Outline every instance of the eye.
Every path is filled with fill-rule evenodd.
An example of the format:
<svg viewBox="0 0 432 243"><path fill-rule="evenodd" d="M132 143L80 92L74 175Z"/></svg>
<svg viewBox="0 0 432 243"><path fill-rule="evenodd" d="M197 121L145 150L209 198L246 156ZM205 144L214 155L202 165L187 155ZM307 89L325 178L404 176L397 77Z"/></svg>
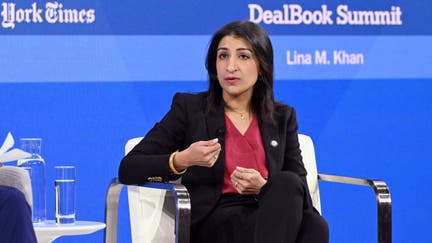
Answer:
<svg viewBox="0 0 432 243"><path fill-rule="evenodd" d="M250 59L250 56L246 54L240 54L239 57L241 60L246 60Z"/></svg>
<svg viewBox="0 0 432 243"><path fill-rule="evenodd" d="M223 60L227 59L228 58L228 54L224 53L219 53L218 55L218 59Z"/></svg>

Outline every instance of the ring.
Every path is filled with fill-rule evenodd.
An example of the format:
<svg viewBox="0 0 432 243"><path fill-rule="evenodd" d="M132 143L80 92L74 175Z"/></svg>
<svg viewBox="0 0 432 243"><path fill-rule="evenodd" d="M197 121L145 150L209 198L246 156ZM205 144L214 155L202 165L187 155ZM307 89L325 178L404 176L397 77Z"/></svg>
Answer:
<svg viewBox="0 0 432 243"><path fill-rule="evenodd" d="M214 155L214 159L217 160L218 156L216 155Z"/></svg>
<svg viewBox="0 0 432 243"><path fill-rule="evenodd" d="M234 186L237 188L238 186L238 182L236 181Z"/></svg>

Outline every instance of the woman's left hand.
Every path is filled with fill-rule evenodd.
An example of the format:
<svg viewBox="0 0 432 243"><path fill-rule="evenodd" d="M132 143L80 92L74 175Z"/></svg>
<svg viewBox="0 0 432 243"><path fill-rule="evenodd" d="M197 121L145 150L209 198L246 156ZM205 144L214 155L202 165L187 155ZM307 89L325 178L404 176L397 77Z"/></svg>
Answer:
<svg viewBox="0 0 432 243"><path fill-rule="evenodd" d="M250 195L258 195L261 189L267 182L267 180L263 178L259 172L257 170L253 169L246 168L240 167L237 166L233 173L231 175L231 180L233 184L239 193L239 194Z"/></svg>

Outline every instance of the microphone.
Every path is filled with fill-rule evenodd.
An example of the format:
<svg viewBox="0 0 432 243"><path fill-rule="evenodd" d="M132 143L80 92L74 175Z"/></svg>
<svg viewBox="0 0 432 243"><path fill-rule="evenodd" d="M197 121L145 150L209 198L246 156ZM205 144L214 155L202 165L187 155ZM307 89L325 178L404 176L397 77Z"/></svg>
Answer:
<svg viewBox="0 0 432 243"><path fill-rule="evenodd" d="M223 128L218 128L216 132L218 137L223 137L225 133L225 129Z"/></svg>

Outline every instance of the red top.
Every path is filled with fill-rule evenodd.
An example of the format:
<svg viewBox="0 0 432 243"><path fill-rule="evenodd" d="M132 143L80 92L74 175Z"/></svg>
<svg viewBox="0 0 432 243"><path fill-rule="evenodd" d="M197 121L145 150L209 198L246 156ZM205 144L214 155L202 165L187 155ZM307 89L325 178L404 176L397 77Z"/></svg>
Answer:
<svg viewBox="0 0 432 243"><path fill-rule="evenodd" d="M241 134L228 117L225 115L226 132L225 135L225 159L224 182L222 193L238 193L231 181L230 177L237 166L254 169L260 172L261 176L266 179L268 178L268 174L267 163L263 143L256 116L254 115L251 123L244 135Z"/></svg>

